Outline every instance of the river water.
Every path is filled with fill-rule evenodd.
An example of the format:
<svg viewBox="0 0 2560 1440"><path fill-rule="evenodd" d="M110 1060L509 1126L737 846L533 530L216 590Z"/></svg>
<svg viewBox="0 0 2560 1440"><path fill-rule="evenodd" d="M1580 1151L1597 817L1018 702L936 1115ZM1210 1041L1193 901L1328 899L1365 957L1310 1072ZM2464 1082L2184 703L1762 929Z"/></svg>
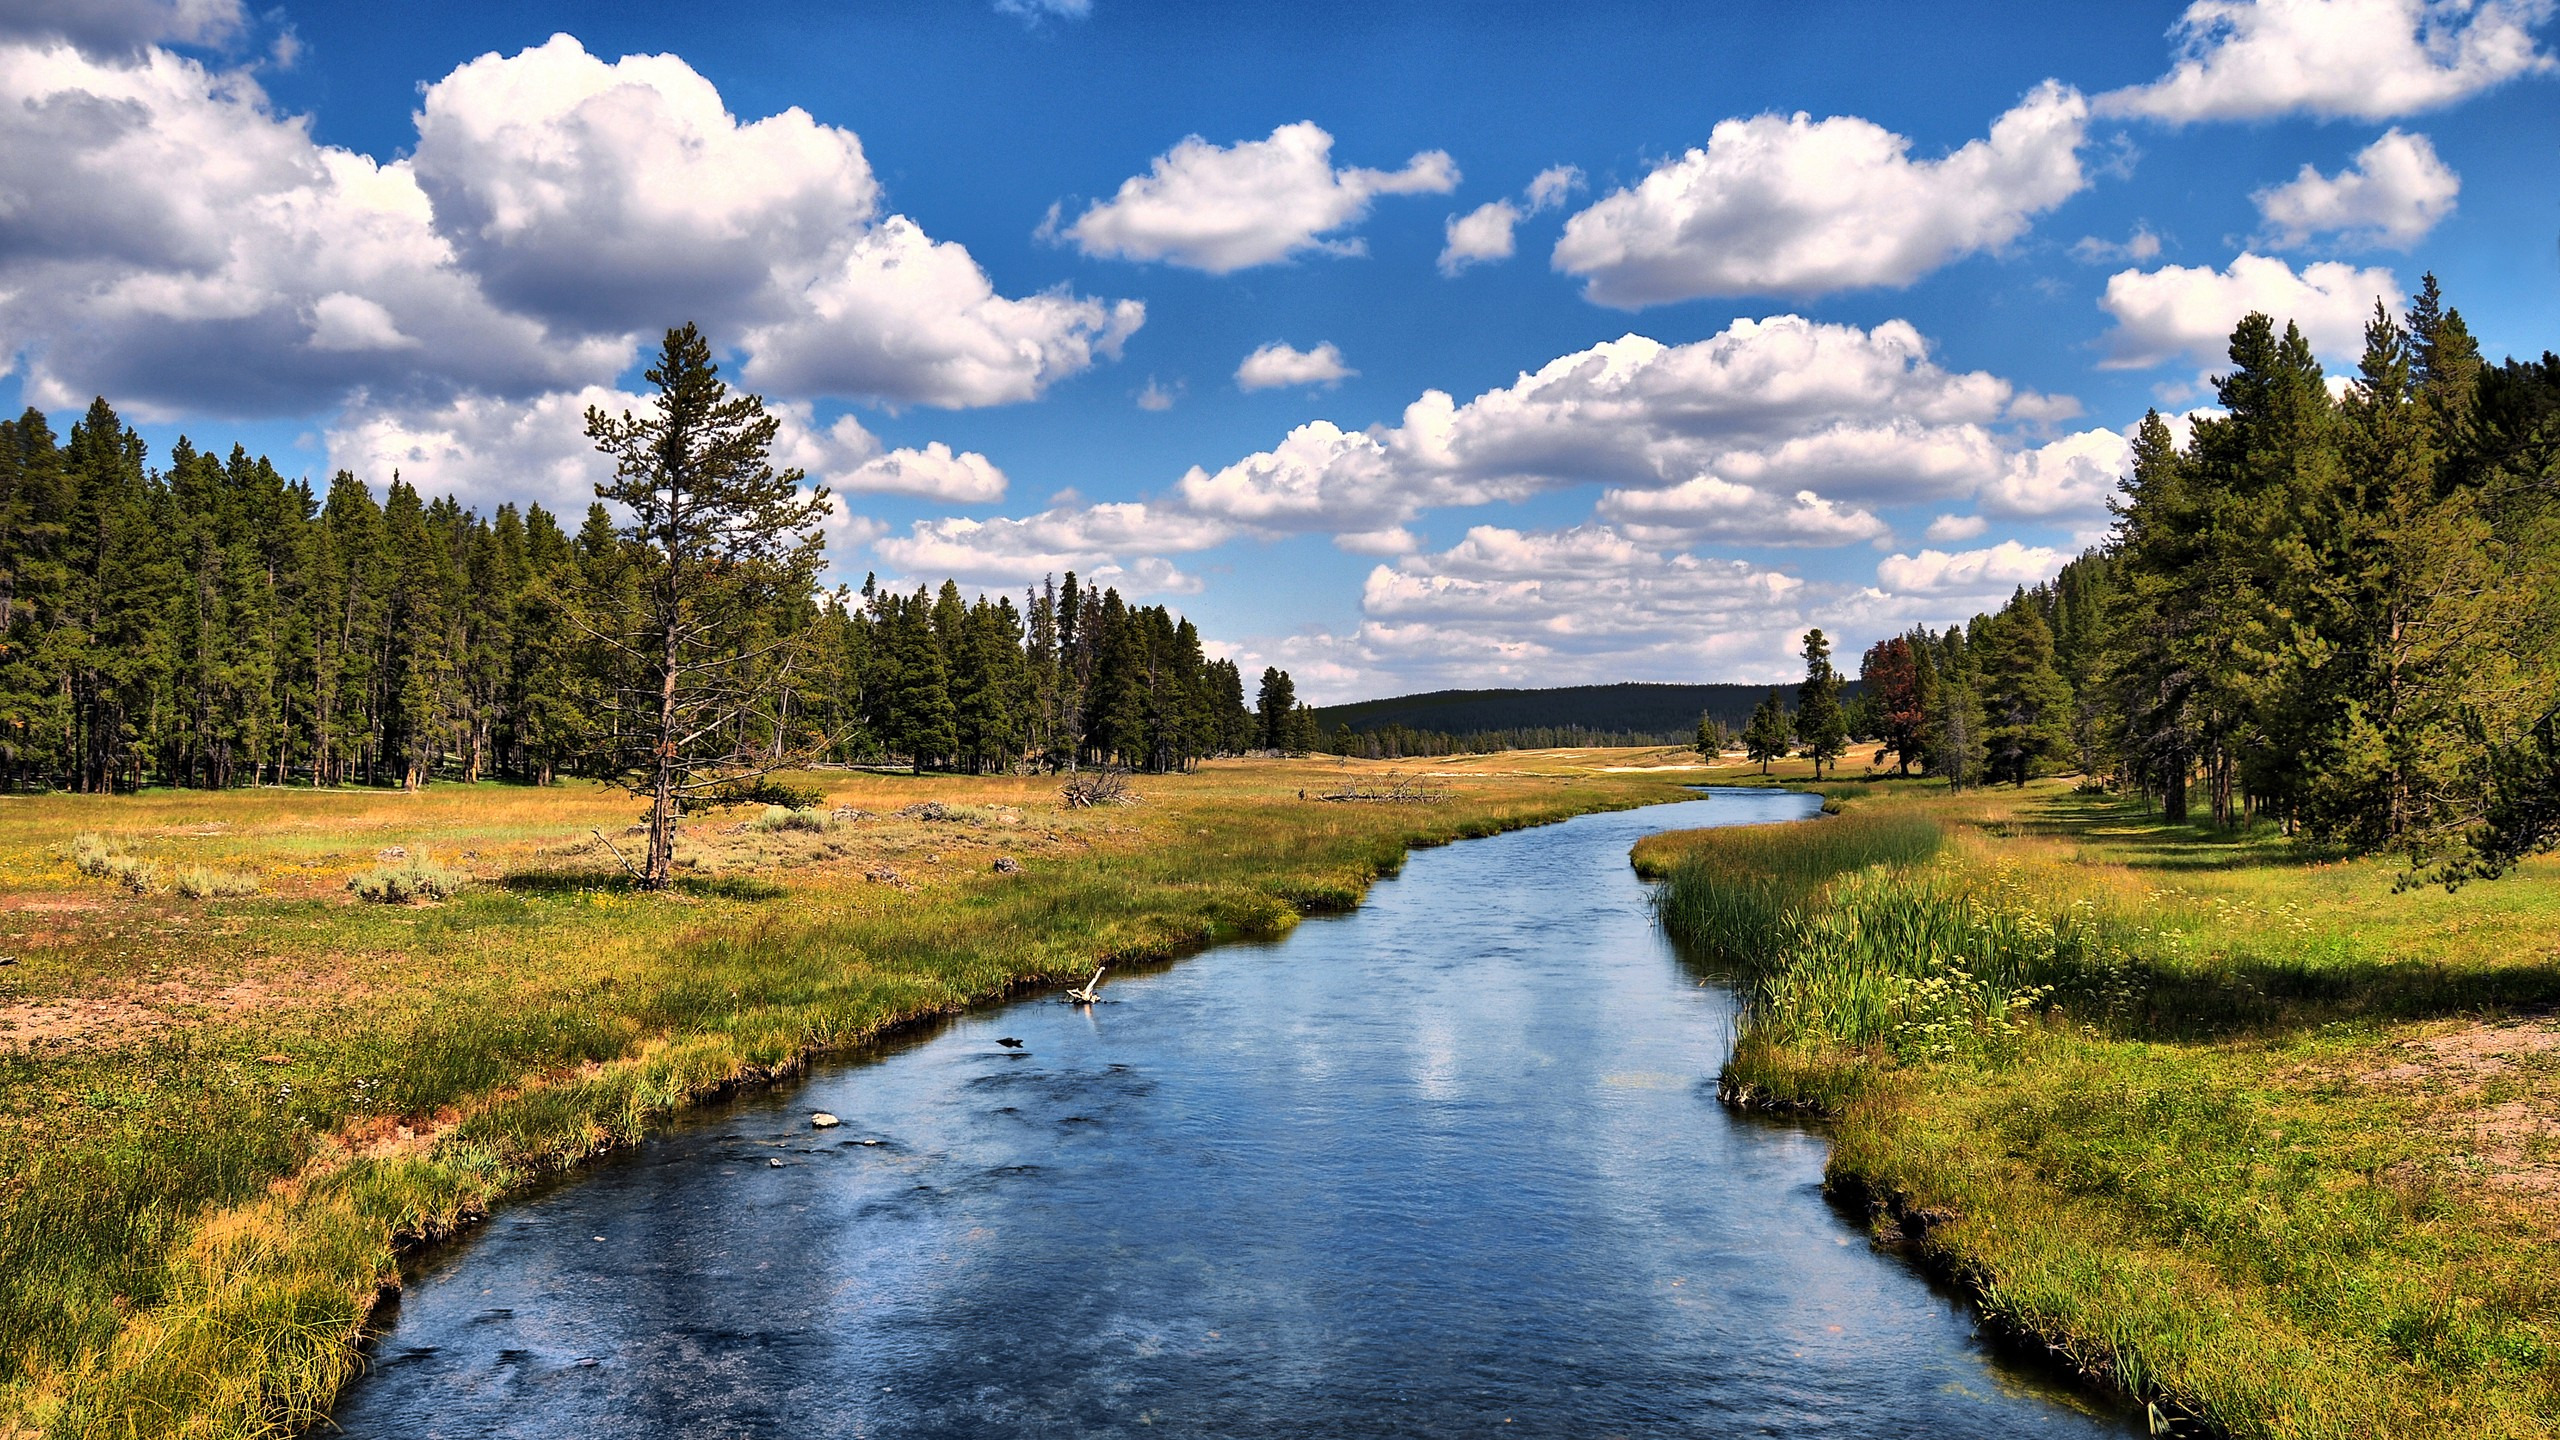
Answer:
<svg viewBox="0 0 2560 1440"><path fill-rule="evenodd" d="M1482 1436L2086 1436L2134 1434L2127 1422L1986 1351L1967 1312L1831 1209L1818 1191L1825 1143L1802 1129L1736 1119L1714 1099L1734 1001L1683 965L1658 932L1626 855L1651 830L1802 817L1815 797L1725 790L1704 801L1611 814L1420 852L1353 914L1309 921L1280 943L1231 946L1105 987L1109 1003L1084 1011L1044 997L988 1010L796 1085L696 1112L666 1136L516 1204L414 1273L372 1364L335 1416L347 1435L395 1440L483 1437Z"/></svg>

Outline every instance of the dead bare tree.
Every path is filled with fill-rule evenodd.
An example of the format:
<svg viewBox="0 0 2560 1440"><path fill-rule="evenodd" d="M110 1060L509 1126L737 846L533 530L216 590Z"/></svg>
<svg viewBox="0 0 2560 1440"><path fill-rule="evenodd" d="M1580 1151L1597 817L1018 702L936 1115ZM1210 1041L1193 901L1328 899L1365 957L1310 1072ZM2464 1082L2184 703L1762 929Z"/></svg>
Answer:
<svg viewBox="0 0 2560 1440"><path fill-rule="evenodd" d="M731 395L703 337L689 324L667 333L656 365L645 374L658 391L648 414L586 412L586 434L615 464L614 480L597 486L598 498L618 510L620 550L610 583L591 583L569 610L574 623L611 656L613 673L594 723L594 747L606 776L650 800L647 852L635 873L643 888L662 889L670 882L676 826L685 804L740 791L744 783L815 757L827 741L788 705L794 668L804 652L827 505L824 487L804 488L802 471L773 469L768 457L778 426L755 394Z"/></svg>

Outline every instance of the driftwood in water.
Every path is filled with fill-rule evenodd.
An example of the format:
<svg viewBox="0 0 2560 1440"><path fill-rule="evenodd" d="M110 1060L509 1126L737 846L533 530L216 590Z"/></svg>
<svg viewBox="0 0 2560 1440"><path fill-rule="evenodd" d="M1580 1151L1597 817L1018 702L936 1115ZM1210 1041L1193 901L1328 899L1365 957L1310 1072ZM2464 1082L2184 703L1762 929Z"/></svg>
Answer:
<svg viewBox="0 0 2560 1440"><path fill-rule="evenodd" d="M1072 988L1067 992L1069 1001L1081 1005L1091 1005L1098 1002L1099 994L1099 984L1106 967L1098 967L1093 976L1084 987Z"/></svg>

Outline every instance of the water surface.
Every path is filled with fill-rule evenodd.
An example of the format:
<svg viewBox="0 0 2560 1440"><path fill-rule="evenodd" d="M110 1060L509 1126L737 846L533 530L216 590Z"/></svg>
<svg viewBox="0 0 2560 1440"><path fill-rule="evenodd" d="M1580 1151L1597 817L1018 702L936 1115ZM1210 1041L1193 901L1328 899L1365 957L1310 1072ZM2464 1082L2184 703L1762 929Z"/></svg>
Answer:
<svg viewBox="0 0 2560 1440"><path fill-rule="evenodd" d="M2130 1427L1988 1353L1964 1308L1872 1244L1821 1198L1819 1136L1731 1117L1713 1096L1734 1002L1681 963L1658 933L1626 852L1652 830L1802 817L1816 797L1726 790L1711 800L1596 817L1418 853L1357 912L1113 984L1090 1012L1041 998L975 1014L881 1056L691 1116L671 1134L518 1204L413 1275L393 1325L336 1420L353 1437L1361 1436L1540 1435L1951 1437L2124 1435ZM841 1129L811 1130L815 1109L843 1116Z"/></svg>

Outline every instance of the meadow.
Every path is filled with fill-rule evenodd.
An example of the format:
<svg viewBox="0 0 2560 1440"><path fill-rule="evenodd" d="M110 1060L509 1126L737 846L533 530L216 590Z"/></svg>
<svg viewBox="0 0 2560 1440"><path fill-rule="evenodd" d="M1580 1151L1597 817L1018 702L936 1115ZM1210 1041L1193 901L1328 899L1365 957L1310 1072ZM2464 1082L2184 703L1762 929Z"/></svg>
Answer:
<svg viewBox="0 0 2560 1440"><path fill-rule="evenodd" d="M638 1139L680 1107L731 1088L773 1081L900 1025L1111 966L1159 962L1221 938L1284 932L1301 914L1350 906L1410 848L1683 795L1695 756L1663 750L1507 754L1431 762L1440 800L1425 804L1324 803L1322 794L1424 768L1337 760L1208 762L1192 773L1138 778L1138 803L1067 809L1055 777L921 777L837 769L786 777L824 797L807 807L716 811L687 824L674 894L635 893L614 858L640 806L600 786L437 785L420 792L272 789L0 798L0 1181L0 1436L241 1437L300 1433L358 1367L360 1326L407 1249L453 1232L536 1179Z"/></svg>
<svg viewBox="0 0 2560 1440"><path fill-rule="evenodd" d="M2054 781L1956 795L1921 781L1824 782L1844 813L1809 826L1659 835L1638 848L1670 929L1744 990L1748 1012L1722 1084L1728 1102L1829 1116L1832 1193L1976 1296L1996 1324L2149 1404L2156 1429L2267 1437L2548 1436L2560 1422L2560 1278L2547 1263L2560 1215L2560 866L2546 858L2492 884L2395 892L2395 866L2308 851L2265 828L2234 833L2165 824L2139 804Z"/></svg>

